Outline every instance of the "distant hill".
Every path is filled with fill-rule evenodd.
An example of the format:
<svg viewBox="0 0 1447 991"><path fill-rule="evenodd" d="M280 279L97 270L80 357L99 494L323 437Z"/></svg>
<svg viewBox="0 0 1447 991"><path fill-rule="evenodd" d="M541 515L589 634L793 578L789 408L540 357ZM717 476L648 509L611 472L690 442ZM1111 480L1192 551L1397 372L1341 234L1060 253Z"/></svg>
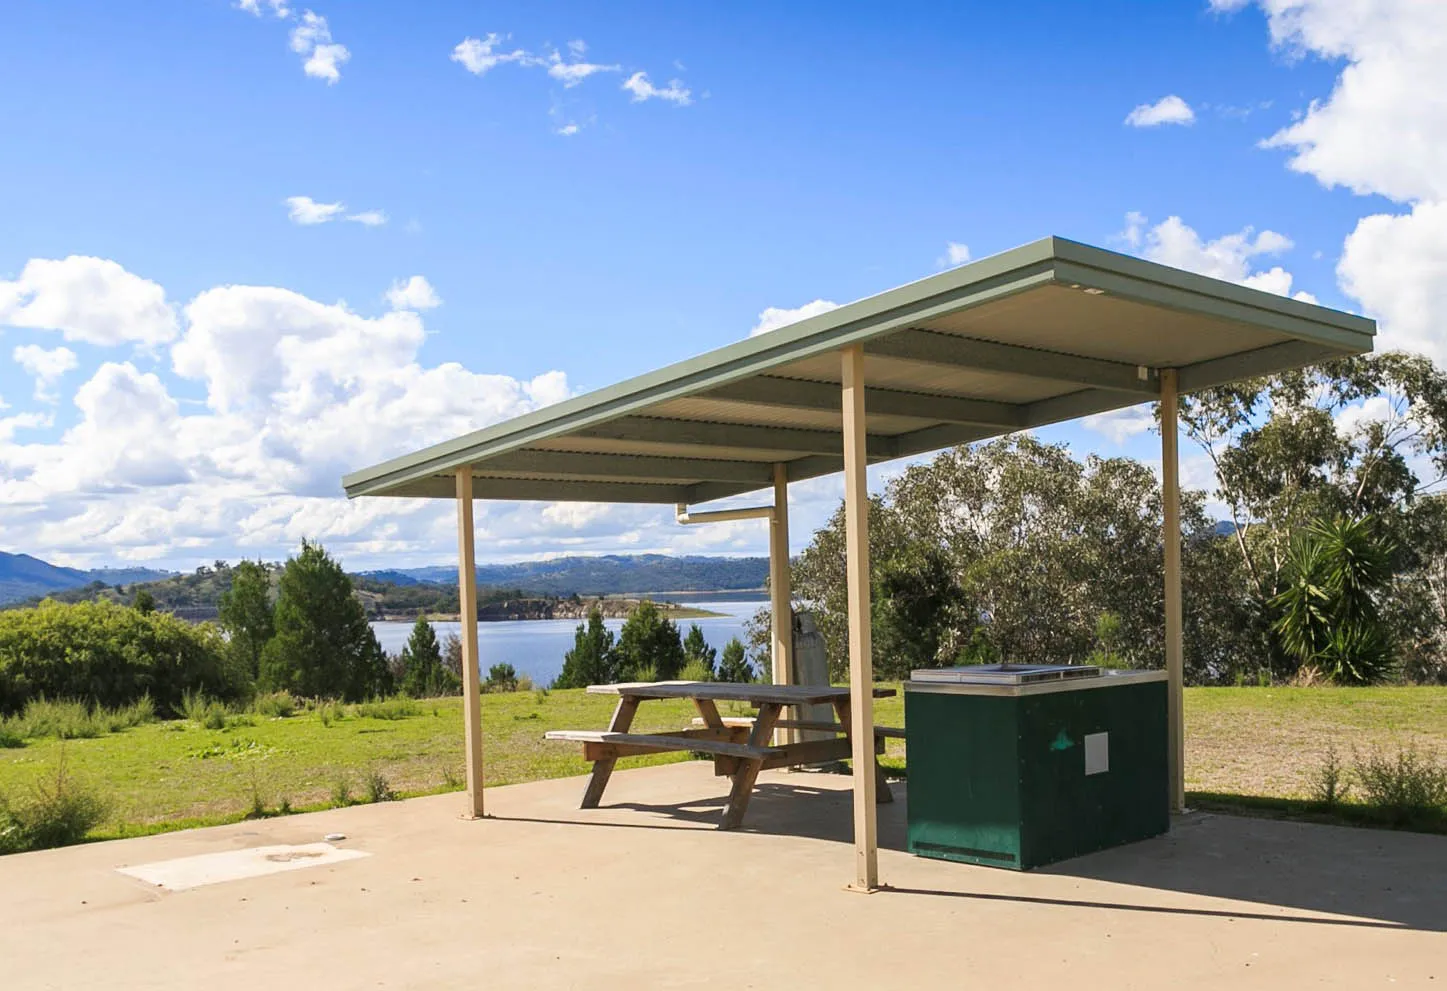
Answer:
<svg viewBox="0 0 1447 991"><path fill-rule="evenodd" d="M108 585L125 584L162 579L171 573L142 568L106 569L87 571L53 565L26 554L13 554L0 551L0 603L13 602L86 586L98 581Z"/></svg>
<svg viewBox="0 0 1447 991"><path fill-rule="evenodd" d="M509 565L481 565L477 570L482 600L525 597L616 596L652 592L725 591L763 588L768 572L767 558L668 557L661 555L622 555L601 557L574 557ZM102 569L91 571L57 567L29 556L0 553L0 605L15 605L50 597L66 603L102 599L128 604L143 586L159 608L191 620L213 618L221 594L230 586L231 568L203 566L192 573L179 574L142 569ZM370 612L456 612L456 570L445 566L372 571L354 574L357 592ZM282 565L272 564L266 567L278 576Z"/></svg>
<svg viewBox="0 0 1447 991"><path fill-rule="evenodd" d="M563 558L506 565L478 565L477 582L484 587L515 589L532 594L563 595L598 595L672 591L715 591L763 588L768 574L768 560L762 557L735 558L647 554ZM396 584L457 584L456 569L443 566L362 572L365 577Z"/></svg>

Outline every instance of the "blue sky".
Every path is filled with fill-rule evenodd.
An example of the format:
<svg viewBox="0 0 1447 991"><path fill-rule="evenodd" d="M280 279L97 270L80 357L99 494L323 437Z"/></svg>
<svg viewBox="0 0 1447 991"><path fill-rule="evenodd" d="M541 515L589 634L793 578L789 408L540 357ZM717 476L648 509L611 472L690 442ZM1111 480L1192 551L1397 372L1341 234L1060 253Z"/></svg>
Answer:
<svg viewBox="0 0 1447 991"><path fill-rule="evenodd" d="M322 538L354 566L446 560L450 546L445 513L341 502L337 470L655 367L745 337L766 309L854 299L940 270L955 243L976 258L1054 233L1370 313L1402 342L1432 351L1435 297L1410 313L1392 309L1405 295L1383 260L1395 247L1438 245L1435 110L1402 111L1392 45L1440 75L1443 18L1410 0L1348 5L1326 0L973 4L737 4L665 10L646 4L295 3L161 0L143 5L17 0L0 35L0 318L0 547L84 565L139 560L183 568L217 557L282 556L304 533ZM759 553L764 537L747 523L706 536L676 531L654 510L491 506L481 520L481 557L654 549ZM1078 450L1155 457L1155 440L1119 421L1049 431ZM800 494L799 545L838 497L826 484ZM1160 105L1157 115L1191 121L1129 126L1134 108ZM506 60L469 72L465 43ZM330 400L351 410L302 435ZM419 275L431 294L386 296ZM435 396L445 381L460 390L451 406ZM1344 70L1367 82L1342 90Z"/></svg>

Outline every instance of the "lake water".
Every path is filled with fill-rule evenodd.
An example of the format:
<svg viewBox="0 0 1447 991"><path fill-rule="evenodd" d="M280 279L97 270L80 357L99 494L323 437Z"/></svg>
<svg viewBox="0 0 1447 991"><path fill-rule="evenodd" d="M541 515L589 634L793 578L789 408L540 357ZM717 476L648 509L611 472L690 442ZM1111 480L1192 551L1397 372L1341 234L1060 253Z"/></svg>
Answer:
<svg viewBox="0 0 1447 991"><path fill-rule="evenodd" d="M521 620L478 623L480 669L485 673L492 664L508 663L539 686L547 686L561 671L565 653L573 647L577 620ZM692 622L699 625L707 642L721 653L725 644L734 636L746 641L744 624L767 601L754 592L750 598L726 593L670 594L667 599L721 614L720 616L676 621L684 635ZM402 650L410 635L413 622L373 622L371 626L385 651L394 654ZM434 622L439 641L460 633L461 624L456 622ZM605 626L616 634L622 627L624 619L605 619Z"/></svg>

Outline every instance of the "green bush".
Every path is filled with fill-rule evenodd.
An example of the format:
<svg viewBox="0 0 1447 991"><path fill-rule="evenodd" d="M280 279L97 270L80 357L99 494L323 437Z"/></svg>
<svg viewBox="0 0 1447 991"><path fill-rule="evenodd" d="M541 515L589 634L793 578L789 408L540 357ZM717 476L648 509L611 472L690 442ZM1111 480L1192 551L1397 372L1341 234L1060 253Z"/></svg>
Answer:
<svg viewBox="0 0 1447 991"><path fill-rule="evenodd" d="M706 682L714 680L714 670L701 660L694 659L685 664L678 677L685 681Z"/></svg>
<svg viewBox="0 0 1447 991"><path fill-rule="evenodd" d="M191 625L164 613L143 613L105 600L67 605L49 600L33 608L0 611L0 715L22 712L30 701L42 699L75 699L90 707L122 709L149 695L156 711L177 713L184 692L201 690L223 699L239 698L249 690L246 677L228 659L224 638L213 625Z"/></svg>
<svg viewBox="0 0 1447 991"><path fill-rule="evenodd" d="M376 700L357 704L354 708L355 714L361 717L389 720L398 720L420 715L422 710L415 701L404 696L394 696L390 698Z"/></svg>
<svg viewBox="0 0 1447 991"><path fill-rule="evenodd" d="M259 695L254 699L249 707L249 711L253 714L268 718L286 718L296 713L301 708L301 704L290 692L283 690Z"/></svg>
<svg viewBox="0 0 1447 991"><path fill-rule="evenodd" d="M183 717L206 729L223 730L228 724L229 711L226 705L218 700L207 697L199 691L184 693L179 706L180 712Z"/></svg>
<svg viewBox="0 0 1447 991"><path fill-rule="evenodd" d="M484 690L490 692L515 692L518 688L519 678L513 665L506 663L500 663L490 666L484 686Z"/></svg>
<svg viewBox="0 0 1447 991"><path fill-rule="evenodd" d="M37 781L28 797L13 804L0 795L0 853L44 849L77 843L105 819L108 812L107 803L96 793L68 775L63 751L53 779Z"/></svg>
<svg viewBox="0 0 1447 991"><path fill-rule="evenodd" d="M24 746L24 737L11 725L9 720L0 719L0 749L17 748Z"/></svg>
<svg viewBox="0 0 1447 991"><path fill-rule="evenodd" d="M370 803L376 803L396 800L399 796L393 791L387 778L378 771L375 770L369 773L365 782L366 796L366 801Z"/></svg>
<svg viewBox="0 0 1447 991"><path fill-rule="evenodd" d="M1447 812L1447 765L1408 746L1392 757L1381 754L1356 755L1355 769L1367 803L1377 808L1395 825L1405 825L1419 818L1432 817Z"/></svg>

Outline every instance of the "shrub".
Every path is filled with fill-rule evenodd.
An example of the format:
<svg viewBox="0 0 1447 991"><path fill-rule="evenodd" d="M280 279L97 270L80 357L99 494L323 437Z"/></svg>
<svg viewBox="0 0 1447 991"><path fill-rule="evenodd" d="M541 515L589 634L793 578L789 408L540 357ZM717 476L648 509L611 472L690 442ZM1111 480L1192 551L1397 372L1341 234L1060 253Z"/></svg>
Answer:
<svg viewBox="0 0 1447 991"><path fill-rule="evenodd" d="M512 692L518 690L518 676L514 667L508 663L493 664L489 669L485 684L485 690L491 692Z"/></svg>
<svg viewBox="0 0 1447 991"><path fill-rule="evenodd" d="M357 716L387 720L398 720L422 714L421 709L414 700L403 696L394 696L390 698L361 703L355 706Z"/></svg>
<svg viewBox="0 0 1447 991"><path fill-rule="evenodd" d="M1346 779L1346 771L1334 746L1330 744L1313 774L1311 793L1313 800L1328 809L1334 809L1341 804L1350 789L1350 784Z"/></svg>
<svg viewBox="0 0 1447 991"><path fill-rule="evenodd" d="M178 712L183 693L202 690L224 699L240 698L247 690L247 678L228 661L223 635L211 624L193 626L164 613L142 613L105 600L67 605L48 600L37 607L0 612L0 713L20 713L30 701L44 698L77 700L88 707L123 708L149 695L155 709L165 713Z"/></svg>
<svg viewBox="0 0 1447 991"><path fill-rule="evenodd" d="M713 670L701 660L695 659L689 661L679 673L679 678L686 681L706 682L713 680L714 674Z"/></svg>
<svg viewBox="0 0 1447 991"><path fill-rule="evenodd" d="M58 760L54 779L37 781L28 797L15 805L0 799L0 852L13 852L51 848L78 843L107 816L107 804L97 793L73 779L67 771L64 751Z"/></svg>
<svg viewBox="0 0 1447 991"><path fill-rule="evenodd" d="M1367 801L1383 813L1393 824L1402 825L1424 816L1430 816L1447 811L1447 766L1409 746L1398 751L1394 758L1382 754L1356 755L1355 770Z"/></svg>
<svg viewBox="0 0 1447 991"><path fill-rule="evenodd" d="M24 735L29 738L53 737L62 740L96 738L106 731L103 722L97 718L90 707L82 702L72 700L50 701L40 697L28 703L18 721Z"/></svg>
<svg viewBox="0 0 1447 991"><path fill-rule="evenodd" d="M288 691L283 690L260 695L255 698L249 707L251 713L268 718L285 718L291 716L299 710L300 704L296 698Z"/></svg>
<svg viewBox="0 0 1447 991"><path fill-rule="evenodd" d="M520 675L517 680L515 690L519 692L531 692L535 690L535 686L533 681L528 675Z"/></svg>
<svg viewBox="0 0 1447 991"><path fill-rule="evenodd" d="M353 804L352 787L350 777L344 773L340 773L333 784L332 793L333 806L346 807Z"/></svg>
<svg viewBox="0 0 1447 991"><path fill-rule="evenodd" d="M317 703L315 711L324 727L330 727L333 722L343 720L346 715L346 707L340 703L335 701L325 700Z"/></svg>
<svg viewBox="0 0 1447 991"><path fill-rule="evenodd" d="M24 738L17 729L12 726L9 720L0 719L0 749L17 748L24 746Z"/></svg>
<svg viewBox="0 0 1447 991"><path fill-rule="evenodd" d="M368 774L365 782L366 802L375 803L397 800L398 796L392 789L388 780L380 771L374 770Z"/></svg>
<svg viewBox="0 0 1447 991"><path fill-rule="evenodd" d="M228 722L228 711L226 706L218 700L207 698L202 692L188 692L183 694L180 704L181 714L187 719L206 729L219 730L224 729Z"/></svg>

